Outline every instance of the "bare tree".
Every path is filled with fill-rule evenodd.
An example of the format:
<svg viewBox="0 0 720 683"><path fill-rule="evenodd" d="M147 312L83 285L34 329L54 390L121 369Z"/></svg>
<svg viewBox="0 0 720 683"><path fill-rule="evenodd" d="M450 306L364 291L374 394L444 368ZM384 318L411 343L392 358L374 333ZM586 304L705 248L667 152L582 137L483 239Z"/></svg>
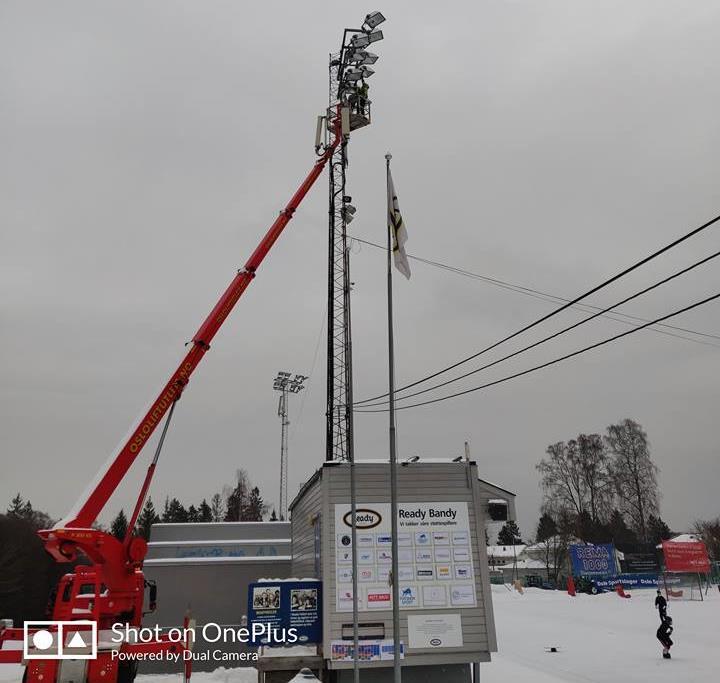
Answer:
<svg viewBox="0 0 720 683"><path fill-rule="evenodd" d="M712 560L720 561L720 517L709 520L697 520L694 525L694 530L704 543Z"/></svg>
<svg viewBox="0 0 720 683"><path fill-rule="evenodd" d="M549 445L546 450L547 457L542 459L536 468L541 475L541 484L543 488L546 501L551 501L554 509L563 509L571 511L576 515L580 515L587 507L587 495L586 488L582 474L578 466L577 453L577 442L571 441L567 443L559 442Z"/></svg>
<svg viewBox="0 0 720 683"><path fill-rule="evenodd" d="M650 515L657 515L659 510L659 494L657 478L658 469L651 459L647 435L639 424L630 419L625 419L621 423L608 426L605 441L612 456L610 467L610 472L620 509L643 542L648 541L648 519Z"/></svg>
<svg viewBox="0 0 720 683"><path fill-rule="evenodd" d="M593 522L597 523L606 521L610 514L613 495L611 479L608 466L609 462L607 450L602 438L599 434L580 434L577 439L576 447L577 457L577 464L587 497L588 511Z"/></svg>
<svg viewBox="0 0 720 683"><path fill-rule="evenodd" d="M223 495L222 497L220 493L215 493L212 497L210 502L211 514L211 522L223 522L226 512L226 508Z"/></svg>

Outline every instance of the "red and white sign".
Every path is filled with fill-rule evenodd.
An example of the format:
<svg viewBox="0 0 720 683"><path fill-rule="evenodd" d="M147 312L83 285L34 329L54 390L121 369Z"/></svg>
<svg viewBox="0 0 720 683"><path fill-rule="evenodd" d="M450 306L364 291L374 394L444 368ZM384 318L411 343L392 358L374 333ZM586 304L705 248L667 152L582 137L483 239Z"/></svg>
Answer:
<svg viewBox="0 0 720 683"><path fill-rule="evenodd" d="M367 598L367 609L390 609L392 604L391 599L391 593L386 589L368 589L366 594Z"/></svg>
<svg viewBox="0 0 720 683"><path fill-rule="evenodd" d="M666 571L671 572L706 573L710 573L710 564L706 547L701 541L689 542L683 542L663 541L662 545L665 562Z"/></svg>

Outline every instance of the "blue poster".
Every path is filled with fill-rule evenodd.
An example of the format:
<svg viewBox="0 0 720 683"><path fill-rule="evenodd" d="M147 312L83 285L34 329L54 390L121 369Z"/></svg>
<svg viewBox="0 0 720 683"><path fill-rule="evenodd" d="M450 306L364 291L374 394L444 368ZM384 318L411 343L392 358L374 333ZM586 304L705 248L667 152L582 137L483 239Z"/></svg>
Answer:
<svg viewBox="0 0 720 683"><path fill-rule="evenodd" d="M613 544L603 544L599 545L585 544L570 545L570 553L573 569L573 574L577 576L615 576L617 572L615 557L615 549Z"/></svg>
<svg viewBox="0 0 720 683"><path fill-rule="evenodd" d="M314 580L302 581L267 581L250 584L248 588L248 626L252 629L252 624L264 624L279 634L294 628L297 638L294 644L302 645L309 644L317 644L322 642L322 582ZM253 644L261 644L265 641L273 642L273 638L268 639L266 633ZM279 638L284 641L284 637Z"/></svg>

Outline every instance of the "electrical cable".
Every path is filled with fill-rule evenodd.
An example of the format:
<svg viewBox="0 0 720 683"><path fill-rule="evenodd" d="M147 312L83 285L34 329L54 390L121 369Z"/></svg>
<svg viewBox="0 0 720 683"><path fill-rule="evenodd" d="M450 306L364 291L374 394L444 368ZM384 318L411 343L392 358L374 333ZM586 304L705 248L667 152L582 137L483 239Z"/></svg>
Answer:
<svg viewBox="0 0 720 683"><path fill-rule="evenodd" d="M503 383L553 365L637 332L659 322L669 319L720 298L720 292L702 300L642 325L613 336L547 362L513 374L506 377L442 397L404 406L398 407L394 410L403 410L440 402ZM354 413L386 413L389 409L381 409L365 410L355 409Z"/></svg>
<svg viewBox="0 0 720 683"><path fill-rule="evenodd" d="M477 352L455 363L396 390L396 393L425 382L453 369L489 351L531 329L575 304L616 281L716 223L720 220L720 214L632 265L579 296L522 328ZM386 397L388 393L386 393L355 402L354 405L358 405Z"/></svg>
<svg viewBox="0 0 720 683"><path fill-rule="evenodd" d="M562 303L570 302L570 299L518 284L509 282L496 278L414 255L407 254L409 259L465 277L481 281L494 286L528 296L545 302ZM720 335L695 330L678 326L661 324L651 330L655 332L695 343L708 345L708 342L678 334L674 334L665 330L673 330L720 341ZM624 324L634 325L635 322L647 322L647 318L614 310L612 314L602 314L602 317ZM572 308L583 312L602 311L601 307L587 303L573 304ZM386 251L386 246L352 236L350 240ZM711 347L717 344L710 343Z"/></svg>
<svg viewBox="0 0 720 683"><path fill-rule="evenodd" d="M582 325L600 316L604 313L616 307L624 304L643 295L672 280L720 256L720 250L713 254L671 275L640 291L613 304L590 316L579 321L499 359L456 377L404 396L396 397L396 401L405 400L448 385L496 365L521 354ZM366 403L361 407L370 407L384 405L389 401L383 401L374 403Z"/></svg>

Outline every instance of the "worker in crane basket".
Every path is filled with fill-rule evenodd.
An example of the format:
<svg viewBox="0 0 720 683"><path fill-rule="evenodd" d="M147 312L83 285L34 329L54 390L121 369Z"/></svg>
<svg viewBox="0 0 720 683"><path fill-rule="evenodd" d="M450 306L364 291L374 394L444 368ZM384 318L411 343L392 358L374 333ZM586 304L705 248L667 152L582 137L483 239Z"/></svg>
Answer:
<svg viewBox="0 0 720 683"><path fill-rule="evenodd" d="M363 81L358 91L358 98L357 103L358 109L357 113L363 115L365 114L366 107L368 99L368 95L369 87L367 83Z"/></svg>

